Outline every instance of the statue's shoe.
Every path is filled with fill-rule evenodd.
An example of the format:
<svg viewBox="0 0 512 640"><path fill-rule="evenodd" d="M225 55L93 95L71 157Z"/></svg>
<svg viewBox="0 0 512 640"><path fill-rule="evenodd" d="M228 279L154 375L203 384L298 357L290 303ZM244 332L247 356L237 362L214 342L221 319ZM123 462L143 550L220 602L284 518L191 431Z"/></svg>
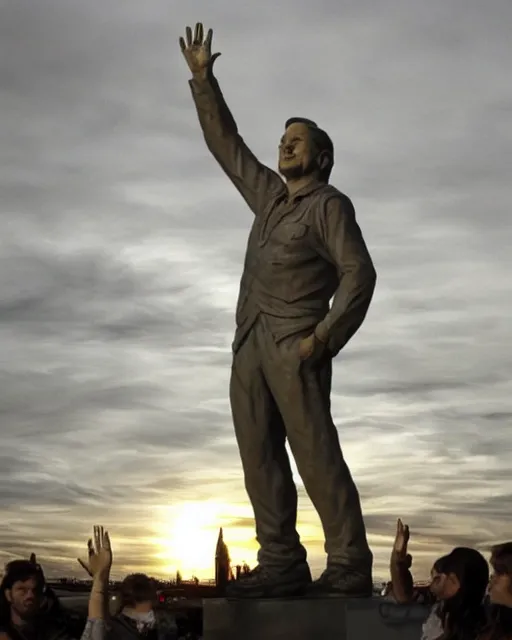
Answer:
<svg viewBox="0 0 512 640"><path fill-rule="evenodd" d="M319 578L312 583L305 594L306 596L317 597L334 596L352 598L361 598L372 597L373 593L373 585L371 573L358 571L347 567L328 567Z"/></svg>
<svg viewBox="0 0 512 640"><path fill-rule="evenodd" d="M309 566L305 562L286 569L270 568L259 565L247 574L241 576L239 580L229 582L226 588L226 597L231 598L282 598L303 595L311 584L312 580Z"/></svg>

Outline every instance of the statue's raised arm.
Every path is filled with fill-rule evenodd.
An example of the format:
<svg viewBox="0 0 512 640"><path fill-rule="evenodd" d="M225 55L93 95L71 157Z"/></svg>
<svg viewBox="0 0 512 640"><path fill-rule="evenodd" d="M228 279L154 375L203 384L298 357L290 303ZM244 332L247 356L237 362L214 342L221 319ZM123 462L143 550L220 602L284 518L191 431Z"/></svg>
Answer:
<svg viewBox="0 0 512 640"><path fill-rule="evenodd" d="M192 78L189 82L207 147L239 191L255 215L261 214L268 202L286 188L279 175L258 161L239 134L236 123L224 99L218 83L213 74L213 65L220 53L211 54L213 31L209 29L205 38L203 25L198 22L193 33L190 27L186 27L186 38L180 38L180 47L192 74Z"/></svg>
<svg viewBox="0 0 512 640"><path fill-rule="evenodd" d="M350 597L372 597L372 554L368 544L359 495L343 455L331 411L332 360L358 330L365 317L373 295L377 276L351 200L329 183L334 163L334 145L329 135L312 120L295 116L287 119L278 146L278 173L261 164L243 141L212 72L218 53L211 55L212 30L205 36L202 24L197 24L194 32L189 27L179 44L192 74L190 84L204 136L209 149L256 215L249 235L237 309L229 394L233 422L245 477L245 485L254 510L259 551L257 567L227 586L227 597L284 598L305 594ZM320 517L326 535L327 567L314 584L297 528L297 492L286 447L288 441L306 489Z"/></svg>

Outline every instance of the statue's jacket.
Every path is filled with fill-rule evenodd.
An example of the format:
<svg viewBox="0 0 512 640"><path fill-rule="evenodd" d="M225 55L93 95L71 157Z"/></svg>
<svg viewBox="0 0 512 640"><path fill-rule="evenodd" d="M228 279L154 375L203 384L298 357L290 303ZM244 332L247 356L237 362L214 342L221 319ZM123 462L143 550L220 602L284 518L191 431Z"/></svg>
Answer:
<svg viewBox="0 0 512 640"><path fill-rule="evenodd" d="M361 326L370 304L376 283L376 273L349 198L329 184L314 182L288 199L287 187L278 174L258 161L242 139L214 76L207 79L192 79L190 84L207 147L243 197L255 216L249 237L236 314L236 331L232 349L236 352L261 313L265 314L276 341L317 328L328 337L328 349L335 356Z"/></svg>

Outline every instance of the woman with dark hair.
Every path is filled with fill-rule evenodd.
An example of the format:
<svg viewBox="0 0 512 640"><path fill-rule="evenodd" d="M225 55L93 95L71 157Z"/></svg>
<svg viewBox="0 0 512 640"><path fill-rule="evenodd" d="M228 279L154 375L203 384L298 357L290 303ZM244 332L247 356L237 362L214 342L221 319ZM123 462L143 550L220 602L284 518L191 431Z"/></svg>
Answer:
<svg viewBox="0 0 512 640"><path fill-rule="evenodd" d="M488 628L484 634L482 634L481 640L512 640L512 541L492 547L490 563L492 568L492 574L488 592L490 603L490 623Z"/></svg>
<svg viewBox="0 0 512 640"><path fill-rule="evenodd" d="M116 613L111 618L108 625L108 640L137 640L141 638L148 640L177 640L177 629L174 619L164 615L157 608L158 598L155 582L145 574L131 574L125 578L121 585L118 595L119 600Z"/></svg>
<svg viewBox="0 0 512 640"><path fill-rule="evenodd" d="M430 590L436 601L423 627L422 640L475 640L479 638L486 624L485 608L483 603L489 581L489 570L487 561L478 551L465 547L457 547L447 555L440 558L434 563L431 572ZM414 601L413 581L409 569L413 560L407 552L407 546L409 539L409 528L399 520L397 524L397 532L390 565L394 594L398 603L407 604Z"/></svg>
<svg viewBox="0 0 512 640"><path fill-rule="evenodd" d="M484 556L474 549L465 547L457 547L447 555L439 559L434 566L430 588L438 601L436 613L440 619L442 627L444 631L443 640L475 640L486 626L486 611L483 603L489 581L489 568Z"/></svg>

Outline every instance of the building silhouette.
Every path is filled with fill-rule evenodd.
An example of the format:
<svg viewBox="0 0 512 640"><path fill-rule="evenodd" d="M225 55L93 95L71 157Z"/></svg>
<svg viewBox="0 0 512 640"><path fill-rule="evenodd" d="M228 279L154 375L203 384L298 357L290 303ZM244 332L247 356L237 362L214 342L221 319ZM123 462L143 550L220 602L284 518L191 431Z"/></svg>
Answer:
<svg viewBox="0 0 512 640"><path fill-rule="evenodd" d="M219 594L223 593L228 582L229 582L231 575L230 559L228 547L224 541L222 526L219 531L215 554L215 583Z"/></svg>

